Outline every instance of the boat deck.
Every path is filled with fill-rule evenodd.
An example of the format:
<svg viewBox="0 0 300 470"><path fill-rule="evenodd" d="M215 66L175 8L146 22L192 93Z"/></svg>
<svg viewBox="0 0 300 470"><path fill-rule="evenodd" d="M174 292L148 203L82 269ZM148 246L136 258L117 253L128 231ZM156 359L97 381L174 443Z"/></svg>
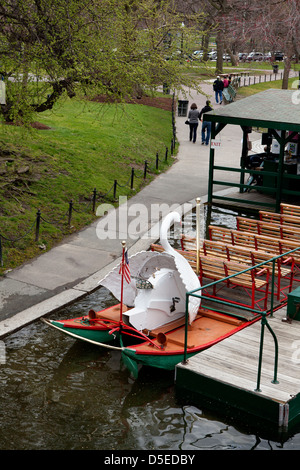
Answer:
<svg viewBox="0 0 300 470"><path fill-rule="evenodd" d="M185 398L189 395L193 396L199 406L209 401L216 410L219 404L222 409L226 408L244 413L262 422L266 422L280 428L288 429L299 421L300 405L300 376L299 371L300 321L290 323L282 321L286 315L286 308L282 308L268 319L269 323L277 338L279 347L278 372L277 377L278 383L273 383L274 375L275 352L274 341L270 331L265 327L261 376L258 381L258 371L261 331L261 321L257 322L243 330L189 359L186 364L179 363L176 367L176 386L179 391L183 391Z"/></svg>

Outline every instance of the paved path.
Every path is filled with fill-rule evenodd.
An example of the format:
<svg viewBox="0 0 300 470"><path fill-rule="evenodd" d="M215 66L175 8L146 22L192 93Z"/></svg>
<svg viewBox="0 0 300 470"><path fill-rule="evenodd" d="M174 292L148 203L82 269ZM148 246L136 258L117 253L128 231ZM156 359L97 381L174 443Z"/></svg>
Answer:
<svg viewBox="0 0 300 470"><path fill-rule="evenodd" d="M151 214L152 208L165 203L167 211L173 204L194 206L196 197L201 197L202 202L206 201L208 181L209 155L209 147L201 145L201 124L198 129L198 141L194 144L189 141L188 128L184 123L187 118L176 116L177 138L180 144L176 161L166 173L158 176L155 180L127 202L127 207L123 204L116 213L122 222L127 215L127 209L133 211L133 216L129 217L125 226L117 226L116 238L99 239L97 235L98 220L85 229L69 237L58 246L7 274L0 282L0 338L43 316L48 314L78 299L97 288L98 281L104 277L119 261L121 254L121 240L126 239L130 254L148 248L150 243L158 239L158 230L152 230L149 237L149 229L159 227ZM239 165L241 151L241 133L237 126L227 126L222 133L222 151L219 155L220 161ZM136 232L137 211L141 208L148 214L142 221L138 240L132 238ZM191 93L186 99L197 104L200 110L205 104L206 96ZM203 91L211 96L212 107L216 107L212 93L212 84L208 82L203 85ZM108 221L109 214L103 220ZM126 233L128 225L130 233Z"/></svg>

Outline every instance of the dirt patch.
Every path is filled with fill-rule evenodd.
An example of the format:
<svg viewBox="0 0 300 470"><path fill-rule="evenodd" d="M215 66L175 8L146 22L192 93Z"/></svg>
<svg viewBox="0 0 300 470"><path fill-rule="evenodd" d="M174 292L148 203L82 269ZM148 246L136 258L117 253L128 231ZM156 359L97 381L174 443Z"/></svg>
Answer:
<svg viewBox="0 0 300 470"><path fill-rule="evenodd" d="M131 98L126 100L126 103L134 104L138 104L159 108L168 111L172 111L172 99L167 97L155 97L143 96L140 98ZM110 99L107 96L103 95L99 95L90 100L92 101L102 103L111 103Z"/></svg>
<svg viewBox="0 0 300 470"><path fill-rule="evenodd" d="M51 129L50 127L38 122L33 122L29 124L31 127L40 130L47 130ZM5 122L6 125L17 125L15 126L23 125L17 122Z"/></svg>

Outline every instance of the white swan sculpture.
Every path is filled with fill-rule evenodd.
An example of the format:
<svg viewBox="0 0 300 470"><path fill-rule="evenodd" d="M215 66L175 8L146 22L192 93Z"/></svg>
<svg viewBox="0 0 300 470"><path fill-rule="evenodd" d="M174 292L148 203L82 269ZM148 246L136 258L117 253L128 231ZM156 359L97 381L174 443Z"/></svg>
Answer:
<svg viewBox="0 0 300 470"><path fill-rule="evenodd" d="M167 234L170 227L174 222L180 222L180 217L178 213L172 212L163 219L160 232L160 242L166 252L161 253L148 251L140 252L128 258L132 280L130 284L124 282L123 291L123 302L132 308L123 313L123 321L141 331L145 329L151 330L183 316L185 314L186 292L199 288L201 283L186 259L171 247L167 239ZM119 267L115 267L99 284L110 290L120 302L121 294ZM189 312L189 324L195 319L200 305L200 298L190 297L188 306Z"/></svg>
<svg viewBox="0 0 300 470"><path fill-rule="evenodd" d="M201 288L200 282L198 277L195 273L186 259L172 247L170 245L168 241L168 229L176 222L181 222L180 215L176 212L170 212L164 219L161 226L160 237L160 242L166 253L172 255L175 261L175 264L187 292L197 289ZM200 304L199 298L193 297L189 297L189 309L190 323L194 320L197 314Z"/></svg>

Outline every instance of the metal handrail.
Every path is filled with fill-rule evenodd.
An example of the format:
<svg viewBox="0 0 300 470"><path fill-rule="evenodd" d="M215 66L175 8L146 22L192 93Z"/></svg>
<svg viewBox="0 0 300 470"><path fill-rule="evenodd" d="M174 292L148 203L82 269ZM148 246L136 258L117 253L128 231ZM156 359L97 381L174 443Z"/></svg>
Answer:
<svg viewBox="0 0 300 470"><path fill-rule="evenodd" d="M187 347L188 325L189 314L188 311L189 298L190 296L198 298L206 298L205 296L197 293L198 292L225 281L243 273L256 269L266 264L272 263L271 299L270 316L273 316L273 305L275 277L275 262L279 259L300 250L300 247L299 247L277 256L273 257L268 260L243 270L239 272L223 278L223 279L215 281L192 291L186 293L185 329L185 336L184 353L183 364L187 363ZM261 326L260 349L258 362L257 385L255 391L260 392L260 385L262 365L264 334L265 327L267 327L273 337L275 349L274 366L274 375L272 383L277 384L279 383L277 379L278 365L278 340L267 319L267 311L258 311L262 315ZM232 303L210 298L210 300L229 305L233 305L237 307L237 305ZM250 307L238 306L241 309L246 309L256 313L257 311Z"/></svg>
<svg viewBox="0 0 300 470"><path fill-rule="evenodd" d="M217 194L213 194L213 185L219 185L229 187L239 188L240 192L250 187L243 180L246 173L252 175L262 174L261 170L248 169L243 167L239 168L233 167L226 167L219 165L213 165L211 171L209 187L210 188L208 201L212 204L212 199L215 199L227 201L240 202L240 198L235 198L233 197L229 198L225 196L218 196ZM217 179L213 178L213 174L214 170L220 170L224 173L225 172L236 173L240 173L240 183L238 183L227 181L220 181ZM271 207L277 207L277 202L271 203L262 203L258 201L251 201L243 200L244 203L250 204L258 206L263 205L267 205ZM300 192L285 188L281 188L281 193L285 195L292 195L299 196ZM299 179L299 175L287 174L282 174L283 181ZM274 193L274 187L264 186L259 186L259 189L267 193ZM263 172L264 176L271 176L275 177L278 176L278 172L274 171L268 171L264 170Z"/></svg>

